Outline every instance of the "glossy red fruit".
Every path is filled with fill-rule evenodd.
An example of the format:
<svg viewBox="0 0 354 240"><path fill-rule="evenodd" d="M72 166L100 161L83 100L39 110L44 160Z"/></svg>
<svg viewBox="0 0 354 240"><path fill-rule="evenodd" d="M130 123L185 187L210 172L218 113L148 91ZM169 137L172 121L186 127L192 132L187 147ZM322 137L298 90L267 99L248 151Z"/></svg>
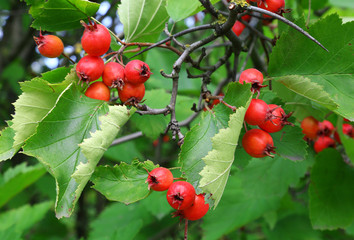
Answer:
<svg viewBox="0 0 354 240"><path fill-rule="evenodd" d="M110 89L102 82L94 82L88 87L85 93L86 96L90 98L106 101L109 101L110 99Z"/></svg>
<svg viewBox="0 0 354 240"><path fill-rule="evenodd" d="M246 112L244 120L249 124L252 125L258 125L262 123L266 120L267 114L269 109L267 103L260 99L252 99L250 104Z"/></svg>
<svg viewBox="0 0 354 240"><path fill-rule="evenodd" d="M327 136L321 136L315 141L314 146L314 150L318 153L327 148L331 147L335 148L336 145L334 140L331 138Z"/></svg>
<svg viewBox="0 0 354 240"><path fill-rule="evenodd" d="M205 198L204 194L198 194L200 195L196 195L195 198L194 202L191 207L188 208L183 210L182 216L187 219L193 221L201 219L207 213L209 209L209 204L206 204L205 202Z"/></svg>
<svg viewBox="0 0 354 240"><path fill-rule="evenodd" d="M84 23L82 24L85 28L83 35L81 39L81 43L83 48L89 55L96 56L100 56L104 54L109 50L111 41L110 33L106 27L100 24L95 23L91 23L88 25Z"/></svg>
<svg viewBox="0 0 354 240"><path fill-rule="evenodd" d="M101 77L102 74L104 70L104 62L102 58L96 56L92 56L88 55L80 59L76 66L76 72L80 80L87 83L96 80Z"/></svg>
<svg viewBox="0 0 354 240"><path fill-rule="evenodd" d="M118 91L119 97L122 102L122 103L133 104L133 105L139 103L143 98L145 94L145 88L144 84L140 84L136 85L126 82L125 83L122 89L119 89L118 87ZM129 103L128 101L129 99Z"/></svg>
<svg viewBox="0 0 354 240"><path fill-rule="evenodd" d="M167 192L166 198L171 207L178 210L183 210L191 206L194 202L196 193L194 188L190 183L183 181L178 181L173 183L172 183Z"/></svg>
<svg viewBox="0 0 354 240"><path fill-rule="evenodd" d="M342 128L343 134L347 135L352 138L354 139L354 129L352 125L344 123L342 126ZM334 132L334 137L337 142L341 144L341 140L339 135L337 131Z"/></svg>
<svg viewBox="0 0 354 240"><path fill-rule="evenodd" d="M262 85L263 83L263 75L261 72L254 68L250 68L243 71L240 75L239 81L241 84L246 83L251 83L252 85L251 89L252 93L257 92L259 93L261 88L268 86L266 85Z"/></svg>
<svg viewBox="0 0 354 240"><path fill-rule="evenodd" d="M44 37L40 31L40 36L38 37L33 37L37 45L38 49L41 54L42 55L49 58L54 58L59 57L62 53L64 49L64 45L61 39L58 37L54 35L44 35Z"/></svg>
<svg viewBox="0 0 354 240"><path fill-rule="evenodd" d="M173 175L169 169L163 167L159 167L152 170L152 171L148 173L148 177L146 181L148 184L149 191L151 189L155 191L164 191L168 189L173 182Z"/></svg>
<svg viewBox="0 0 354 240"><path fill-rule="evenodd" d="M236 21L232 28L232 31L237 35L235 36L240 36L244 29L245 29L245 25L239 21Z"/></svg>
<svg viewBox="0 0 354 240"><path fill-rule="evenodd" d="M274 104L269 104L268 106L269 110L269 114L266 116L271 116L270 118L258 125L261 129L269 133L273 133L276 132L281 131L284 126L287 125L292 125L293 127L293 124L287 120L292 114L293 113L286 114L284 110L279 106Z"/></svg>
<svg viewBox="0 0 354 240"><path fill-rule="evenodd" d="M301 123L302 133L304 133L306 138L313 140L314 140L317 138L318 128L319 130L318 124L318 120L311 116L307 116L309 117L304 118Z"/></svg>
<svg viewBox="0 0 354 240"><path fill-rule="evenodd" d="M262 130L258 129L251 129L245 133L242 139L242 145L246 152L251 156L255 158L261 158L266 156L275 157L270 153L275 153L273 140L270 134Z"/></svg>
<svg viewBox="0 0 354 240"><path fill-rule="evenodd" d="M280 14L284 12L285 2L284 0L260 0L262 1L258 1L257 4L258 7L269 11L275 13ZM269 17L271 16L266 15Z"/></svg>
<svg viewBox="0 0 354 240"><path fill-rule="evenodd" d="M318 125L318 135L321 136L329 136L333 133L334 129L334 128L333 124L329 121L327 120L322 121L324 122L319 122Z"/></svg>
<svg viewBox="0 0 354 240"><path fill-rule="evenodd" d="M133 84L140 84L146 82L149 78L151 74L149 66L145 62L138 60L133 60L129 62L128 62L126 66L125 67L125 73L126 81Z"/></svg>
<svg viewBox="0 0 354 240"><path fill-rule="evenodd" d="M118 63L116 62L110 62L106 64L105 65L102 77L103 81L107 86L112 88L115 87L122 87L124 84L124 80L125 76L124 71L124 67Z"/></svg>

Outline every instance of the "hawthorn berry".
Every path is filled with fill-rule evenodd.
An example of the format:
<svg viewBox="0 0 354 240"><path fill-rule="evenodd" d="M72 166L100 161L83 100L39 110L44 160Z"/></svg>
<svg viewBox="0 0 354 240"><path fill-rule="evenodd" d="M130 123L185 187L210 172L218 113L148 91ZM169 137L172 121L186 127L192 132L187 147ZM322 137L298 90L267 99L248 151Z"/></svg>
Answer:
<svg viewBox="0 0 354 240"><path fill-rule="evenodd" d="M140 84L146 82L149 78L151 74L149 66L145 62L138 60L133 60L129 62L128 62L125 67L125 73L126 81L133 84Z"/></svg>
<svg viewBox="0 0 354 240"><path fill-rule="evenodd" d="M318 123L318 133L316 133L320 136L329 136L333 133L334 129L334 128L333 124L329 121L328 120L324 120L324 121Z"/></svg>
<svg viewBox="0 0 354 240"><path fill-rule="evenodd" d="M266 156L275 157L270 153L275 153L274 149L275 149L274 145L273 140L270 134L262 130L258 129L251 129L245 133L242 139L242 145L246 152L251 156L255 158L261 158Z"/></svg>
<svg viewBox="0 0 354 240"><path fill-rule="evenodd" d="M166 197L168 202L172 208L179 210L183 210L191 206L194 202L196 193L194 188L190 183L183 181L179 181L172 183L167 192Z"/></svg>
<svg viewBox="0 0 354 240"><path fill-rule="evenodd" d="M107 28L104 26L95 22L93 23L90 22L89 26L85 23L81 23L85 28L83 35L81 39L81 43L83 48L89 55L96 56L100 56L107 52L109 50L111 41L111 37L109 32Z"/></svg>
<svg viewBox="0 0 354 240"><path fill-rule="evenodd" d="M159 167L152 170L152 171L148 173L148 177L146 181L148 184L149 191L151 189L153 189L155 191L164 191L168 189L173 182L173 176L170 170L166 168L162 167Z"/></svg>
<svg viewBox="0 0 354 240"><path fill-rule="evenodd" d="M315 141L314 146L314 150L318 153L327 148L332 147L334 148L336 146L335 141L331 138L327 136L321 136Z"/></svg>
<svg viewBox="0 0 354 240"><path fill-rule="evenodd" d="M76 66L76 71L78 78L79 76L80 81L86 82L87 83L96 80L101 77L102 74L104 70L104 63L103 59L97 56L95 56L87 55L80 59Z"/></svg>
<svg viewBox="0 0 354 240"><path fill-rule="evenodd" d="M252 125L259 125L265 121L267 117L268 111L269 113L269 108L267 104L263 100L259 99L252 99L250 104L246 112L244 120L249 124Z"/></svg>
<svg viewBox="0 0 354 240"><path fill-rule="evenodd" d="M304 136L307 137L309 139L313 140L317 138L318 128L319 130L318 122L319 121L314 118L315 117L309 116L302 120L301 125L302 133L306 135Z"/></svg>
<svg viewBox="0 0 354 240"><path fill-rule="evenodd" d="M240 36L244 29L245 29L245 25L239 21L236 21L232 28L232 31L237 35L235 36Z"/></svg>
<svg viewBox="0 0 354 240"><path fill-rule="evenodd" d="M342 130L343 134L347 135L352 138L354 139L354 129L352 125L345 123L342 126ZM339 135L337 131L334 132L334 137L337 142L341 144L341 140Z"/></svg>
<svg viewBox="0 0 354 240"><path fill-rule="evenodd" d="M132 104L134 105L140 102L143 98L145 94L145 88L144 84L137 84L137 85L129 83L130 82L125 82L124 87L123 85L122 89L118 88L118 93L119 97L123 104L124 103Z"/></svg>
<svg viewBox="0 0 354 240"><path fill-rule="evenodd" d="M284 110L279 106L274 104L269 104L268 106L269 110L269 114L266 116L270 116L270 118L258 125L261 129L269 133L272 133L280 131L285 125L292 125L293 127L293 124L287 121L289 120L287 120L292 114L293 113L286 114Z"/></svg>
<svg viewBox="0 0 354 240"><path fill-rule="evenodd" d="M187 208L183 210L181 215L185 218L192 221L198 220L200 219L208 212L209 208L209 204L205 203L205 198L204 194L198 194L200 195L196 195L195 198L194 202L191 207Z"/></svg>
<svg viewBox="0 0 354 240"><path fill-rule="evenodd" d="M125 76L124 71L124 67L118 63L116 62L110 62L106 64L105 65L104 70L102 76L103 82L109 87L114 88L112 87L117 87L121 88L124 84L124 80Z"/></svg>
<svg viewBox="0 0 354 240"><path fill-rule="evenodd" d="M54 35L44 35L43 36L41 32L40 33L39 37L33 37L40 53L44 56L50 58L54 58L59 57L62 53L64 49L64 45L61 39L58 37Z"/></svg>
<svg viewBox="0 0 354 240"><path fill-rule="evenodd" d="M109 101L110 99L110 89L102 82L94 82L88 87L85 93L86 96L90 98L106 101Z"/></svg>
<svg viewBox="0 0 354 240"><path fill-rule="evenodd" d="M245 81L245 83L251 83L252 85L251 89L252 93L257 92L259 93L261 88L268 86L269 85L262 85L263 81L263 75L261 72L254 68L250 68L245 70L240 74L239 81L242 85Z"/></svg>
<svg viewBox="0 0 354 240"><path fill-rule="evenodd" d="M285 0L261 0L257 2L257 6L260 8L267 10L274 13L281 14L284 12L285 2ZM270 17L272 16L266 15L264 16L266 17Z"/></svg>

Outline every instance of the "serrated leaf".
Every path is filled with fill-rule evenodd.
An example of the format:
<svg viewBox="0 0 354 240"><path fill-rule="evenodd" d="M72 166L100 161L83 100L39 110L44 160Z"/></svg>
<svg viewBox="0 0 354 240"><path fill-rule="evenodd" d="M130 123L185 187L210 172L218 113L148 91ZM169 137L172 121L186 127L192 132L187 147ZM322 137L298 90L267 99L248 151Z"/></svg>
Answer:
<svg viewBox="0 0 354 240"><path fill-rule="evenodd" d="M311 179L309 191L310 200L309 203L309 208L311 223L315 229L328 230L332 230L349 226L354 221L354 208L353 204L354 198L354 194L351 190L354 183L354 171L352 167L347 165L343 160L339 152L329 147L318 154L314 165L311 172Z"/></svg>
<svg viewBox="0 0 354 240"><path fill-rule="evenodd" d="M15 108L15 114L13 120L12 119L13 124L11 127L15 132L13 148L17 149L21 147L28 138L35 133L36 128L41 121L55 106L62 93L67 90L71 80L63 81L62 83L54 84L50 84L46 81L40 78L37 78L21 83L21 87L23 92L19 98L14 104Z"/></svg>
<svg viewBox="0 0 354 240"><path fill-rule="evenodd" d="M354 111L351 104L354 100L352 92L354 91L354 64L352 55L354 28L354 22L349 22L343 25L340 18L336 15L331 15L318 21L309 28L308 32L322 43L329 51L328 53L298 32L291 28L281 36L272 52L268 72L271 77L275 77L281 81L284 79L291 89L296 86L296 92L309 99L318 101L320 104L332 110L335 102L339 107L333 110L333 111L348 119L354 120ZM311 84L301 87L291 84L291 78L287 78L293 75L302 76L302 78L307 80L303 83L307 85L309 81L320 86L324 89L319 92L313 91L314 84ZM334 101L331 105L326 100L323 91L327 92L330 98L329 101ZM296 23L303 27L305 21L302 19Z"/></svg>
<svg viewBox="0 0 354 240"><path fill-rule="evenodd" d="M34 20L31 26L36 29L40 29L48 31L59 31L73 29L81 27L80 20L85 20L89 17L93 16L98 10L100 5L96 3L85 0L57 0L37 1L25 0L31 7L29 13L33 16Z"/></svg>
<svg viewBox="0 0 354 240"><path fill-rule="evenodd" d="M211 198L215 201L214 209L217 206L221 198L228 179L231 167L234 160L234 154L238 141L239 135L243 125L243 121L246 109L242 107L239 107L236 113L231 115L228 125L229 127L225 129L221 129L212 139L213 145L213 150L209 152L207 156L202 159L206 165L200 173L201 177L202 176L199 187L205 191L212 194Z"/></svg>
<svg viewBox="0 0 354 240"><path fill-rule="evenodd" d="M42 74L41 79L48 81L50 83L55 84L53 83L58 83L62 82L65 77L70 73L73 68L72 64L71 66L67 67L63 67L57 68L51 71L46 72Z"/></svg>
<svg viewBox="0 0 354 240"><path fill-rule="evenodd" d="M224 193L223 200L214 211L203 218L204 240L218 239L223 235L228 233L239 227L243 226L261 216L265 213L277 209L282 198L288 190L289 185L293 185L297 184L300 178L304 176L309 165L308 161L296 162L290 161L277 156L273 158L262 159L258 158L253 158L249 164L243 169L230 176L229 180Z"/></svg>
<svg viewBox="0 0 354 240"><path fill-rule="evenodd" d="M150 161L146 161L142 163L137 160L134 160L131 165L129 165L123 162L119 165L115 165L114 167L106 166L102 166L98 167L93 175L91 180L94 184L93 188L95 189L105 196L109 200L122 202L128 204L138 201L145 198L149 195L150 191L148 188L148 184L145 182L148 176L146 169L150 171L157 167Z"/></svg>
<svg viewBox="0 0 354 240"><path fill-rule="evenodd" d="M19 147L15 148L13 146L15 133L13 129L9 126L10 127L7 127L0 132L0 162L11 158L14 156L19 149Z"/></svg>
<svg viewBox="0 0 354 240"><path fill-rule="evenodd" d="M35 182L41 177L45 174L45 170L43 166L39 164L34 166L26 166L26 162L21 164L13 168L8 169L4 174L3 180L5 181L0 184L0 208L5 204L12 198L26 188Z"/></svg>
<svg viewBox="0 0 354 240"><path fill-rule="evenodd" d="M281 157L289 159L294 161L298 161L305 160L305 158L307 154L306 147L307 149L307 144L303 139L303 135L302 131L299 127L295 126L294 127L288 126L284 126L284 127L281 131L276 133L272 133L271 135L273 139L276 153L280 155Z"/></svg>
<svg viewBox="0 0 354 240"><path fill-rule="evenodd" d="M45 165L47 169L54 177L56 181L57 187L56 216L60 218L64 216L68 217L73 212L75 204L80 196L79 188L83 187L71 176L76 170L76 167L81 163L87 163L87 159L79 146L85 138L89 138L92 133L100 129L100 124L99 117L108 113L109 109L106 102L89 98L83 95L77 88L77 84L72 84L69 89L62 94L55 106L47 116L38 125L36 134L26 141L24 149L24 153L35 157Z"/></svg>
<svg viewBox="0 0 354 240"><path fill-rule="evenodd" d="M123 24L124 28L125 40L127 42L155 42L162 31L166 22L168 21L169 17L165 8L166 0L122 0L120 5L118 7L118 12L120 20Z"/></svg>

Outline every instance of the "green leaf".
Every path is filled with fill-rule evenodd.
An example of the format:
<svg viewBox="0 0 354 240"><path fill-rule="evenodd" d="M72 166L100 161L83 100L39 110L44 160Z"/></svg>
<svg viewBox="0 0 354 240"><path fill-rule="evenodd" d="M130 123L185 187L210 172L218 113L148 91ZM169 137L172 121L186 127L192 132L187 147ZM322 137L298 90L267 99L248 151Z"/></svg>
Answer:
<svg viewBox="0 0 354 240"><path fill-rule="evenodd" d="M243 125L243 121L245 113L247 109L239 106L236 113L230 116L230 120L228 124L229 127L225 129L221 129L212 139L213 145L213 150L209 152L207 156L202 159L206 165L200 173L201 177L202 176L199 187L203 189L204 191L212 194L211 198L215 201L214 209L217 206L223 194L229 175L232 164L234 160L234 154L238 141L240 132Z"/></svg>
<svg viewBox="0 0 354 240"><path fill-rule="evenodd" d="M281 36L272 52L269 67L269 75L275 78L291 90L307 98L317 102L344 117L349 119L354 120L354 111L351 103L354 101L353 93L354 89L354 74L354 65L352 55L352 49L354 30L354 22L349 22L342 25L341 20L337 15L331 15L318 21L310 27L308 31L311 35L320 41L330 52L327 52L295 30L291 28ZM303 18L301 21L297 22L300 26L304 26ZM333 103L338 104L337 108L333 109Z"/></svg>
<svg viewBox="0 0 354 240"><path fill-rule="evenodd" d="M75 204L79 197L82 189L86 183L90 173L105 150L111 144L110 140L113 139L126 118L126 115L130 113L118 107L109 108L106 102L89 98L80 93L76 84L72 84L68 90L64 93L58 101L55 107L43 120L38 126L36 134L30 138L24 148L24 153L35 157L43 163L56 180L57 188L56 217L60 218L64 216L68 217L73 212ZM94 155L89 148L93 144L96 146ZM76 180L71 176L75 173ZM97 129L102 131L94 133ZM91 139L83 140L91 136ZM113 117L117 117L117 119L112 120ZM82 147L79 145L84 141ZM104 115L107 117L99 118Z"/></svg>
<svg viewBox="0 0 354 240"><path fill-rule="evenodd" d="M89 17L93 16L98 10L100 5L96 3L84 0L55 0L39 1L25 0L31 7L29 13L33 16L34 20L31 26L36 29L40 29L48 31L59 31L79 28L81 27L80 20L85 20Z"/></svg>
<svg viewBox="0 0 354 240"><path fill-rule="evenodd" d="M58 83L62 82L65 78L70 72L73 68L72 66L68 67L62 67L54 69L54 70L43 73L41 79L43 79L49 82L50 83L55 84L53 83Z"/></svg>
<svg viewBox="0 0 354 240"><path fill-rule="evenodd" d="M330 148L324 150L318 154L314 165L311 172L311 181L309 191L310 200L309 205L309 209L311 222L314 228L323 230L325 229L332 230L349 226L354 221L354 208L353 204L354 200L354 194L351 190L354 183L354 172L353 168L347 165L343 160L340 153L335 150Z"/></svg>
<svg viewBox="0 0 354 240"><path fill-rule="evenodd" d="M138 144L134 141L127 141L114 146L108 148L108 149L104 154L104 158L109 159L113 161L121 162L122 161L127 163L130 164L132 160L133 159L137 158L138 159L143 160L144 158L142 154L137 147Z"/></svg>
<svg viewBox="0 0 354 240"><path fill-rule="evenodd" d="M14 156L19 149L19 147L15 148L13 146L15 133L13 129L9 126L10 127L7 127L0 132L1 133L0 138L0 162L11 158Z"/></svg>
<svg viewBox="0 0 354 240"><path fill-rule="evenodd" d="M148 186L145 182L148 176L146 169L150 171L157 167L150 161L146 161L142 163L137 160L134 160L131 165L129 165L123 162L119 165L115 165L114 167L106 166L101 166L97 168L93 175L91 180L94 184L93 188L100 192L102 194L108 199L112 201L118 201L123 203L128 204L138 201L147 197L150 192Z"/></svg>
<svg viewBox="0 0 354 240"><path fill-rule="evenodd" d="M115 203L105 208L105 210L91 223L90 227L92 230L89 235L88 240L94 240L98 239L103 240L122 239L127 240L134 239L142 227L152 221L153 217L149 213L145 206L141 204L134 204L127 206L123 204L119 203Z"/></svg>
<svg viewBox="0 0 354 240"><path fill-rule="evenodd" d="M271 134L273 139L276 152L278 154L282 157L285 158L295 161L304 160L307 154L306 147L307 149L307 144L303 139L303 135L302 131L299 127L295 126L294 127L290 126L284 126L284 127L280 132L274 133Z"/></svg>
<svg viewBox="0 0 354 240"><path fill-rule="evenodd" d="M0 208L5 204L12 198L26 188L35 182L41 177L45 174L45 170L41 164L33 166L26 166L26 162L21 164L13 168L8 169L4 174L3 179L5 181L0 184Z"/></svg>
<svg viewBox="0 0 354 240"><path fill-rule="evenodd" d="M13 231L22 233L29 229L43 218L53 204L51 201L38 204L32 206L28 205L23 206L17 209L14 209L0 214L0 222L2 223L0 226L0 236L3 231L8 231L9 229Z"/></svg>
<svg viewBox="0 0 354 240"><path fill-rule="evenodd" d="M203 239L218 239L223 235L260 217L265 213L277 209L282 198L288 190L289 185L293 185L297 184L300 178L304 176L309 165L308 161L295 162L281 158L277 156L274 158L253 158L249 164L243 169L234 174L230 175L229 180L224 193L223 199L215 210L204 217L203 228L205 230Z"/></svg>
<svg viewBox="0 0 354 240"><path fill-rule="evenodd" d="M123 24L125 37L126 42L155 42L162 31L166 22L168 21L169 17L165 8L166 0L133 0L135 1L127 0L122 0L120 5L118 7L118 12L120 20Z"/></svg>
<svg viewBox="0 0 354 240"><path fill-rule="evenodd" d="M47 114L56 106L58 98L67 90L71 80L68 77L68 80L61 83L55 84L50 84L46 81L39 78L35 78L35 79L21 83L21 87L23 92L19 98L14 104L15 108L15 114L13 120L13 125L10 127L15 131L14 142L13 148L17 149L20 148L28 138L34 134L36 129L38 125Z"/></svg>

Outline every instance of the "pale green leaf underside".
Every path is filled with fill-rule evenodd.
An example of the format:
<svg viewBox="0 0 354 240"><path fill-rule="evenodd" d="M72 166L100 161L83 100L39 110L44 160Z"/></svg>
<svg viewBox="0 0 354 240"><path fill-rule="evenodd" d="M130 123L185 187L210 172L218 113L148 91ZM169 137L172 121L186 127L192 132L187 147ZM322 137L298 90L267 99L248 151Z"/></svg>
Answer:
<svg viewBox="0 0 354 240"><path fill-rule="evenodd" d="M212 197L215 201L214 209L217 206L223 194L224 188L225 188L231 167L234 160L234 154L237 144L240 132L242 128L244 116L246 109L240 106L235 114L230 115L230 119L228 123L228 128L219 130L219 133L214 136L212 140L213 144L213 150L209 152L207 156L202 159L206 165L200 173L201 177L202 176L199 187L203 189L204 191L212 194Z"/></svg>
<svg viewBox="0 0 354 240"><path fill-rule="evenodd" d="M19 149L19 147L15 148L13 146L15 133L14 131L11 127L7 127L1 131L0 140L0 162L8 159L12 158Z"/></svg>
<svg viewBox="0 0 354 240"><path fill-rule="evenodd" d="M118 8L118 12L120 19L124 26L125 40L127 42L134 42L138 41L145 42L151 42L155 41L163 29L165 24L169 18L165 7L166 3L166 0L122 0Z"/></svg>

